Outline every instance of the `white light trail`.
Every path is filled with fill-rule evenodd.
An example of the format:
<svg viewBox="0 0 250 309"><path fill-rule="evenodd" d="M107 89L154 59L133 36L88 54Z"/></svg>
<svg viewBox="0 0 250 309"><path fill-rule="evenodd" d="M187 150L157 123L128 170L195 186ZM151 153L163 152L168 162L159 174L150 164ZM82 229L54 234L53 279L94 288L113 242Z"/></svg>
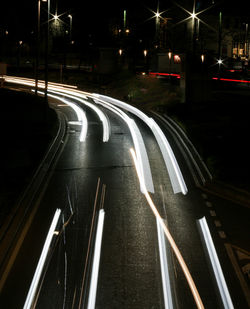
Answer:
<svg viewBox="0 0 250 309"><path fill-rule="evenodd" d="M94 252L93 264L92 265L91 279L89 292L88 303L87 309L95 309L96 297L97 286L98 280L99 268L101 249L103 231L104 219L105 213L103 209L100 209L99 212L98 222L97 229L95 245Z"/></svg>
<svg viewBox="0 0 250 309"><path fill-rule="evenodd" d="M49 249L54 233L56 227L61 213L61 209L57 209L55 213L45 242L35 273L24 305L23 309L29 309L33 306L32 305L38 285L41 275L46 259Z"/></svg>
<svg viewBox="0 0 250 309"><path fill-rule="evenodd" d="M103 112L97 107L93 104L85 100L79 98L79 96L75 96L73 91L66 91L68 92L63 94L63 95L68 97L72 99L72 100L76 100L83 104L84 104L94 110L97 115L102 123L103 127L103 142L108 142L110 134L110 132L109 123L107 118ZM59 91L54 91L50 90L51 93L61 94L61 92ZM72 93L73 94L68 94L68 93ZM86 98L85 95L84 98Z"/></svg>
<svg viewBox="0 0 250 309"><path fill-rule="evenodd" d="M205 242L206 247L210 260L211 266L212 264L213 271L217 284L220 294L223 305L225 309L232 309L234 308L228 289L223 273L214 245L205 217L201 218L203 219L198 220L199 225L201 229L203 238Z"/></svg>
<svg viewBox="0 0 250 309"><path fill-rule="evenodd" d="M151 209L157 219L158 219L161 226L172 248L181 267L188 283L191 291L193 295L196 305L198 309L204 309L204 306L201 299L195 284L190 273L186 264L173 238L160 215L157 209L145 187L144 181L142 175L141 177L140 170L138 164L136 155L134 149L131 148L130 150L136 169L139 180L141 186L144 186L144 194Z"/></svg>
<svg viewBox="0 0 250 309"><path fill-rule="evenodd" d="M158 242L160 258L161 270L162 281L163 293L164 297L165 309L173 309L172 294L171 295L170 280L169 275L167 258L166 251L166 246L165 241L164 232L161 226L158 218L156 218L157 226Z"/></svg>
<svg viewBox="0 0 250 309"><path fill-rule="evenodd" d="M35 83L34 79L26 78L22 77L8 76L5 75L3 76L6 82L15 83L31 86L35 87ZM77 87L77 86L65 84L56 83L52 82L49 82L48 85L51 86L55 86L60 88L64 87L67 88L76 89ZM38 86L42 88L45 88L45 82L41 80L38 81Z"/></svg>
<svg viewBox="0 0 250 309"><path fill-rule="evenodd" d="M48 97L51 97L61 101L71 107L75 112L77 116L79 122L82 127L80 134L79 139L80 142L84 142L86 140L88 124L86 116L83 110L76 104L68 101L69 100L64 99L59 96L50 94L47 94ZM44 93L39 91L38 93L44 94Z"/></svg>
<svg viewBox="0 0 250 309"><path fill-rule="evenodd" d="M144 180L145 186L148 192L154 193L154 188L151 171L149 162L146 149L140 132L136 124L133 119L129 118L127 114L125 113L119 108L105 101L99 99L97 100L96 98L95 102L102 105L116 114L124 120L127 124L129 128L132 138L136 153L140 170L140 172ZM141 186L141 191L143 194L144 187Z"/></svg>
<svg viewBox="0 0 250 309"><path fill-rule="evenodd" d="M138 109L126 103L103 95L93 94L93 96L102 101L109 102L114 105L118 106L130 112L138 117L142 120L149 126L153 133L161 150L162 155L169 173L170 178L174 193L182 192L183 194L187 194L187 188L181 172L178 164L171 148L164 134L160 128L154 120L148 116Z"/></svg>

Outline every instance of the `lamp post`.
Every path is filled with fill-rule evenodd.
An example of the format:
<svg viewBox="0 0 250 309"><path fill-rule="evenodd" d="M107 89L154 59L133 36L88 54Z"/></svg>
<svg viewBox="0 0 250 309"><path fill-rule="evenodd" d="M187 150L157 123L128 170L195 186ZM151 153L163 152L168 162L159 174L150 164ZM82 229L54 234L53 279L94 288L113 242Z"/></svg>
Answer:
<svg viewBox="0 0 250 309"><path fill-rule="evenodd" d="M41 2L42 1L38 0L38 12L37 29L37 35L36 50L36 54L35 71L35 93L37 96L38 88L38 76L39 58L39 49L40 43L39 45L40 39L40 12Z"/></svg>
<svg viewBox="0 0 250 309"><path fill-rule="evenodd" d="M45 62L45 99L47 102L48 85L48 63L49 45L49 29L50 11L50 0L47 0L48 5L47 8L47 21L46 42Z"/></svg>
<svg viewBox="0 0 250 309"><path fill-rule="evenodd" d="M70 33L69 31L70 43L72 39L72 16L70 13L68 16L70 19Z"/></svg>

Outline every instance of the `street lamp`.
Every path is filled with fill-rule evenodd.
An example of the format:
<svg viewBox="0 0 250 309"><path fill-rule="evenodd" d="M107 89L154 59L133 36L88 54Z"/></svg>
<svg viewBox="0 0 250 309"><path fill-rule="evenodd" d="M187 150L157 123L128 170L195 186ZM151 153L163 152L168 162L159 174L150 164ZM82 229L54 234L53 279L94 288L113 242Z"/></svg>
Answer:
<svg viewBox="0 0 250 309"><path fill-rule="evenodd" d="M70 13L68 16L70 19L70 43L72 39L72 16Z"/></svg>

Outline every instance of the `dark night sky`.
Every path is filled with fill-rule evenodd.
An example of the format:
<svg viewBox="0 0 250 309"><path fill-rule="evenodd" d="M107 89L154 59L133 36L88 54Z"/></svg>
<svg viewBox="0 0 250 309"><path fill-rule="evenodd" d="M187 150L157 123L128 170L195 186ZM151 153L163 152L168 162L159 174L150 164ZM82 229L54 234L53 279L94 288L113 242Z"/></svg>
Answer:
<svg viewBox="0 0 250 309"><path fill-rule="evenodd" d="M57 5L59 15L64 12L70 12L73 16L73 31L79 35L89 33L101 33L107 30L109 22L114 20L122 22L122 15L123 9L127 9L128 21L137 25L137 29L141 31L146 30L152 26L153 21L145 22L152 14L147 8L148 7L154 10L157 8L157 0L145 0L139 1L127 0L107 1L61 0L51 0L51 12L54 13ZM26 1L14 0L12 1L2 1L0 13L0 28L6 29L20 39L36 28L37 14L37 0L24 0ZM249 0L239 1L239 5L231 4L231 1L215 1L213 2L218 3L215 9L219 9L226 10L232 14L239 14L248 15L250 9ZM173 1L160 1L160 10L164 10L169 9L168 14L174 16L176 20L183 15L183 11L176 6ZM196 0L201 9L210 6L213 0ZM189 6L190 10L193 4L193 0L180 0L176 3L185 3L185 7ZM62 18L66 23L70 23L66 13Z"/></svg>

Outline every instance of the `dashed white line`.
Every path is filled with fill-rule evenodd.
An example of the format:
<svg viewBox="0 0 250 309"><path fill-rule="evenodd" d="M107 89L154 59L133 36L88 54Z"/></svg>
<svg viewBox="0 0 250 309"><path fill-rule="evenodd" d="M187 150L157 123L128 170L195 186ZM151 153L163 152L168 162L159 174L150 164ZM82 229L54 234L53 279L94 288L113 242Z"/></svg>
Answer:
<svg viewBox="0 0 250 309"><path fill-rule="evenodd" d="M212 210L210 210L210 214L212 217L216 217L216 212Z"/></svg>
<svg viewBox="0 0 250 309"><path fill-rule="evenodd" d="M226 237L226 235L224 231L218 231L219 235L222 239L225 239Z"/></svg>
<svg viewBox="0 0 250 309"><path fill-rule="evenodd" d="M221 227L222 225L220 221L219 220L215 220L214 223L216 227Z"/></svg>
<svg viewBox="0 0 250 309"><path fill-rule="evenodd" d="M205 203L207 207L212 207L213 206L211 202L207 201Z"/></svg>

